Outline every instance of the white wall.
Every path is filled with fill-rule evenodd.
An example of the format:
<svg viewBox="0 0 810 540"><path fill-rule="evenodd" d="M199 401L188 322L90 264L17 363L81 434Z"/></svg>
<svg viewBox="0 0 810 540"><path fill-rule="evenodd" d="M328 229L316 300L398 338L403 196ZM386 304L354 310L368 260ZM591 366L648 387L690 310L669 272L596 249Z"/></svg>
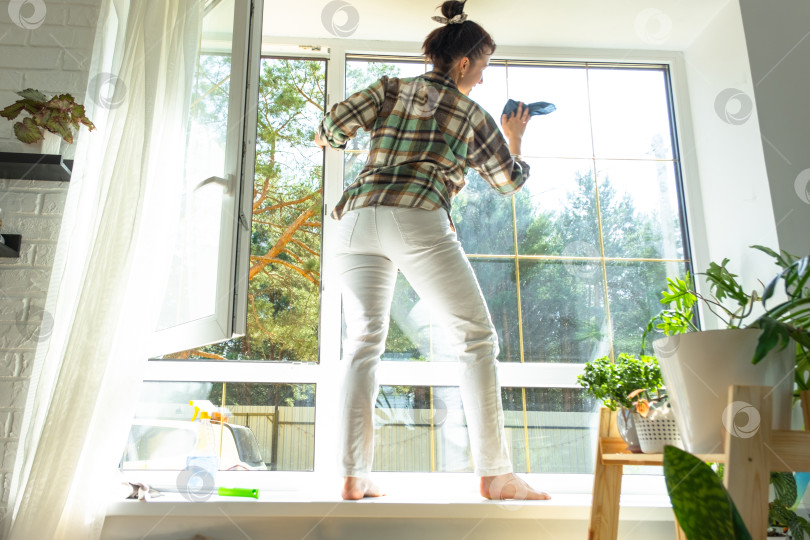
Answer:
<svg viewBox="0 0 810 540"><path fill-rule="evenodd" d="M740 4L756 101L773 206L780 246L791 253L802 255L810 254L810 151L810 107L807 102L810 91L810 5L806 0L781 0L777 2L764 2L760 0L741 0Z"/></svg>
<svg viewBox="0 0 810 540"><path fill-rule="evenodd" d="M18 15L7 1L0 10L0 44L2 51L0 58L0 107L5 107L20 98L14 92L28 88L34 88L43 92L49 97L55 93L70 93L82 104L87 85L89 62L100 0L38 0L24 3ZM13 123L3 119L0 123L0 150L8 152L23 151L25 145L13 137ZM41 21L36 18L35 5L42 6L44 17Z"/></svg>
<svg viewBox="0 0 810 540"><path fill-rule="evenodd" d="M748 248L756 243L774 248L778 246L776 225L760 136L759 119L753 100L753 87L738 2L728 2L694 42L683 51L691 111L690 118L695 145L681 149L687 177L687 196L691 213L690 220L696 271L703 272L711 261L721 262L723 258L731 259L730 268L741 276L748 290L758 286L757 279L765 280L776 272L768 257ZM705 320L708 327L716 327L716 320ZM698 172L699 184L695 182L696 175L689 172Z"/></svg>
<svg viewBox="0 0 810 540"><path fill-rule="evenodd" d="M0 517L5 513L8 502L8 488L19 439L23 412L37 343L48 338L51 318L43 311L67 189L67 183L56 182L0 180L0 206L4 212L3 232L23 234L22 253L20 259L0 258L0 479Z"/></svg>
<svg viewBox="0 0 810 540"><path fill-rule="evenodd" d="M211 540L222 540L238 538L266 539L270 538L320 540L352 539L419 540L489 540L503 538L514 540L572 540L588 538L588 519L518 519L510 512L498 512L495 503L479 502L479 516L460 519L386 516L387 508L379 509L380 517L333 517L326 508L324 516L251 516L235 515L232 506L226 507L230 513L224 517L225 510L211 508L206 515L178 516L170 510L162 509L169 503L151 503L161 509L162 515L133 518L107 518L100 540L139 540L145 538L152 540L192 540L201 533ZM617 537L621 540L644 538L655 539L676 538L673 521L641 520L624 519L621 511ZM334 502L331 507L364 504ZM221 505L207 503L210 508ZM564 508L559 514L567 513ZM493 517L499 514L506 517Z"/></svg>
<svg viewBox="0 0 810 540"><path fill-rule="evenodd" d="M7 512L10 478L15 459L36 344L48 337L50 316L43 311L67 189L67 183L8 179L0 179L0 206L4 214L2 233L23 235L22 256L18 259L0 258L0 520ZM32 86L48 94L69 92L82 103L87 84L90 55L100 0L78 0L68 1L49 0L24 3L18 21L24 27L28 18L31 28L26 29L15 23L16 14L6 1L0 10L0 108L18 100L15 92ZM12 123L0 118L0 152L20 152L24 146L13 137ZM35 4L45 8L41 22L36 19Z"/></svg>

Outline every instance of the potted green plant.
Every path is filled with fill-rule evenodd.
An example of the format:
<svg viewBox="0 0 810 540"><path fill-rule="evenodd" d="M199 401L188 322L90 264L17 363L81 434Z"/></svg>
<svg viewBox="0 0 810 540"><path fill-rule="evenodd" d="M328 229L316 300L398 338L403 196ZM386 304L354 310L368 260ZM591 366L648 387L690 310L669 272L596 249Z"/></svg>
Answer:
<svg viewBox="0 0 810 540"><path fill-rule="evenodd" d="M664 449L663 469L668 492L675 515L687 539L717 538L722 539L748 539L752 538L727 490L722 484L723 468L719 463L717 473L706 463L685 451L672 447ZM796 481L793 474L785 472L773 472L769 481L773 487L774 500L769 503L769 520L768 537L786 537L789 530L794 540L801 540L810 534L810 521L796 514L795 509L801 496L797 491Z"/></svg>
<svg viewBox="0 0 810 540"><path fill-rule="evenodd" d="M664 451L663 468L668 492L674 513L687 539L751 540L752 538L730 495L723 485L722 481L709 465L689 453L669 445Z"/></svg>
<svg viewBox="0 0 810 540"><path fill-rule="evenodd" d="M808 473L771 472L769 481L774 498L768 505L768 537L790 537L794 540L804 540L810 533L810 522L796 513L806 490L807 485L802 481L803 486L799 486L798 477L803 476ZM720 480L724 480L725 464L718 463L713 466Z"/></svg>
<svg viewBox="0 0 810 540"><path fill-rule="evenodd" d="M578 382L590 396L601 401L609 410L618 411L617 426L621 435L631 452L642 452L636 428L637 417L632 414L645 398L649 401L659 394L663 381L657 360L650 356L637 357L623 352L613 361L608 355L585 363L582 374L577 377ZM644 393L641 397L635 400L632 398Z"/></svg>
<svg viewBox="0 0 810 540"><path fill-rule="evenodd" d="M56 152L46 148L42 153L58 153L59 137L69 144L73 143L74 131L79 129L82 124L92 131L95 127L86 115L84 106L75 102L74 98L70 93L55 95L49 99L40 91L30 88L16 93L23 98L1 110L0 115L11 121L15 119L23 112L29 115L14 124L14 133L17 139L26 144L34 144L47 139L56 140Z"/></svg>
<svg viewBox="0 0 810 540"><path fill-rule="evenodd" d="M789 428L794 381L807 386L808 358L810 350L810 256L799 259L784 252L780 254L761 246L752 247L773 257L782 271L760 290L746 292L733 273L727 268L728 258L718 264L713 262L704 274L709 287L708 296L697 292L688 278L668 278L668 288L662 294L661 303L668 307L652 318L645 331L643 344L652 331L660 331L666 336L653 343L686 449L695 453L711 453L722 449L723 412L727 405L727 389L729 385L774 385L774 425L777 430ZM695 325L694 311L698 301L724 322L727 329L702 331ZM785 299L777 304L775 295L782 288Z"/></svg>

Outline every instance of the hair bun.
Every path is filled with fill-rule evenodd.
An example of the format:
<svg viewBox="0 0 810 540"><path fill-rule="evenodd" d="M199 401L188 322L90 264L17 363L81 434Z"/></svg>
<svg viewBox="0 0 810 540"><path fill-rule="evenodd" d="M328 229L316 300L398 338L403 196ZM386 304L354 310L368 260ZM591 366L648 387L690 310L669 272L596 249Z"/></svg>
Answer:
<svg viewBox="0 0 810 540"><path fill-rule="evenodd" d="M432 64L435 71L442 73L448 73L460 59L467 57L473 61L493 53L496 46L490 35L476 22L468 19L464 9L466 1L449 0L440 5L442 16L435 16L431 18L444 25L432 30L423 43L422 48L426 58Z"/></svg>
<svg viewBox="0 0 810 540"><path fill-rule="evenodd" d="M452 19L454 17L463 13L464 7L466 1L450 0L446 0L441 6L441 11L443 16L448 19Z"/></svg>

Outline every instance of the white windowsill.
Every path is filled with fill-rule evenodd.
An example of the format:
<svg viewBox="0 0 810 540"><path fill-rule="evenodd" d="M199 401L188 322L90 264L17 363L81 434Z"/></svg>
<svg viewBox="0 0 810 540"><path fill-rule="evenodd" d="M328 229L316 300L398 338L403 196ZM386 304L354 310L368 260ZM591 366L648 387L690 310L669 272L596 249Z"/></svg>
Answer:
<svg viewBox="0 0 810 540"><path fill-rule="evenodd" d="M107 517L163 516L168 513L176 517L190 517L226 514L232 517L241 516L288 517L373 518L454 519L463 518L577 520L587 521L590 515L592 475L521 475L532 484L550 492L553 498L548 501L487 501L477 494L477 478L470 474L378 473L372 477L386 490L387 496L356 501L342 501L339 497L340 481L309 483L305 489L294 491L260 487L260 499L212 496L203 502L190 502L179 493L166 492L148 502L132 500L112 501L108 506ZM624 477L620 516L621 520L672 522L673 514L661 477L634 477L629 475ZM220 482L224 485L248 487L243 476L241 482L226 481ZM298 472L299 479L308 477Z"/></svg>
<svg viewBox="0 0 810 540"><path fill-rule="evenodd" d="M485 500L480 497L464 501L457 498L452 502L436 497L427 497L420 500L401 496L389 496L359 501L342 501L337 498L303 499L293 494L276 492L268 495L262 494L259 500L212 496L207 502L190 503L177 494L170 494L146 503L138 501L120 501L109 504L107 517L164 516L171 510L171 515L191 517L218 515L221 511L232 517L242 516L283 517L380 518L436 518L445 519L478 518L578 520L589 520L591 505L591 495L556 495L551 501L514 501L498 502ZM673 521L673 515L668 498L634 495L622 495L620 519L643 521Z"/></svg>

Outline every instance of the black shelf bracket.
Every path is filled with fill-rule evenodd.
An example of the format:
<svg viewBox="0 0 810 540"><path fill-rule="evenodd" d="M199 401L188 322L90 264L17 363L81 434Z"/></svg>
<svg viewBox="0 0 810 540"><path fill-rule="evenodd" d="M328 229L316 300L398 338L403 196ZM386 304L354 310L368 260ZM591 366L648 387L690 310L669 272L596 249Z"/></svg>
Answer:
<svg viewBox="0 0 810 540"><path fill-rule="evenodd" d="M3 238L6 244L0 244L0 258L18 258L20 255L22 239L22 235L14 234L0 234Z"/></svg>
<svg viewBox="0 0 810 540"><path fill-rule="evenodd" d="M0 178L7 179L35 180L58 181L66 182L71 179L73 160L64 160L60 154L44 154L22 153L0 152Z"/></svg>

